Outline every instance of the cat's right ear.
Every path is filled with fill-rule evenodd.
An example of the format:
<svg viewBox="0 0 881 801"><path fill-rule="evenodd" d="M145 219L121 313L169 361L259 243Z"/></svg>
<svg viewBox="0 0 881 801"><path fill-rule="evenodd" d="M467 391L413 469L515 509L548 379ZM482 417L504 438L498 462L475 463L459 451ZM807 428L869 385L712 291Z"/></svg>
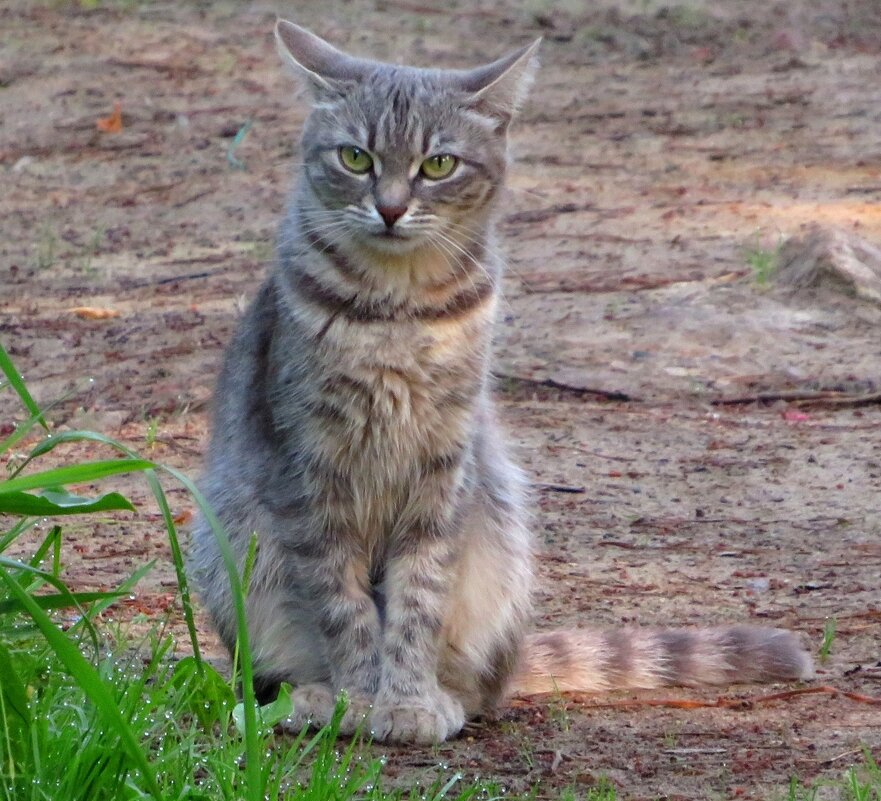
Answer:
<svg viewBox="0 0 881 801"><path fill-rule="evenodd" d="M542 40L537 38L533 43L490 64L460 74L459 85L473 94L471 105L498 120L500 133L505 130L523 102L534 78L538 65L537 52Z"/></svg>
<svg viewBox="0 0 881 801"><path fill-rule="evenodd" d="M351 57L337 49L313 33L293 23L283 19L278 19L275 28L275 36L278 51L283 60L295 74L306 82L317 99L324 99L342 94L348 86L362 78L367 68L367 62Z"/></svg>

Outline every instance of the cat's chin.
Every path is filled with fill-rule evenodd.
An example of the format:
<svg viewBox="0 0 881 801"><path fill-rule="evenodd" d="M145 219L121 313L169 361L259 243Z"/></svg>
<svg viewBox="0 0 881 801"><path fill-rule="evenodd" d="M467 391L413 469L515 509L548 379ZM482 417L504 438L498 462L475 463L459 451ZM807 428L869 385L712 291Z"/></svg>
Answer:
<svg viewBox="0 0 881 801"><path fill-rule="evenodd" d="M371 233L366 237L364 242L370 249L383 254L399 255L408 254L425 244L421 237L385 231L380 233Z"/></svg>

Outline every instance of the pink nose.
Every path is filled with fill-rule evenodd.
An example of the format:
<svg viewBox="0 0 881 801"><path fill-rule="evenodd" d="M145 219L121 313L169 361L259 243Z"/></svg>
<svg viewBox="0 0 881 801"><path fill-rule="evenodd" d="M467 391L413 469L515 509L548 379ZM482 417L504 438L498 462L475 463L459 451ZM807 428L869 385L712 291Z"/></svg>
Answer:
<svg viewBox="0 0 881 801"><path fill-rule="evenodd" d="M407 211L407 206L377 206L377 210L388 228L392 228L398 219L400 219Z"/></svg>

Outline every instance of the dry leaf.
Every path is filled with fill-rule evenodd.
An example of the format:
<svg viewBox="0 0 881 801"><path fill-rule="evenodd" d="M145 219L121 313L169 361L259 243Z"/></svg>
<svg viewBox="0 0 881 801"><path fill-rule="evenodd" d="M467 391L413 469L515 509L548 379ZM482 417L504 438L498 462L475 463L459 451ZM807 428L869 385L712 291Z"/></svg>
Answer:
<svg viewBox="0 0 881 801"><path fill-rule="evenodd" d="M107 133L118 133L122 131L123 127L120 102L114 103L114 109L111 115L107 117L99 118L96 122L97 130Z"/></svg>
<svg viewBox="0 0 881 801"><path fill-rule="evenodd" d="M115 318L120 316L120 312L116 310L104 308L84 306L69 308L70 312L83 319L96 320L102 320Z"/></svg>
<svg viewBox="0 0 881 801"><path fill-rule="evenodd" d="M189 523L193 517L193 512L190 510L184 510L173 518L173 522L178 525Z"/></svg>

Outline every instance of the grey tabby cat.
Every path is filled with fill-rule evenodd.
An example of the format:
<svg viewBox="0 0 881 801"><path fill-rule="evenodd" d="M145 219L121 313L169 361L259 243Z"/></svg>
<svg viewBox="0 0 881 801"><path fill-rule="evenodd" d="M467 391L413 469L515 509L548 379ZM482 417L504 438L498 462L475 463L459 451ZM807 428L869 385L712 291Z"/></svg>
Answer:
<svg viewBox="0 0 881 801"><path fill-rule="evenodd" d="M347 56L299 26L281 20L275 29L281 55L311 89L314 101L302 138L303 167L281 229L277 264L259 291L226 354L215 400L214 432L202 486L224 524L240 561L254 532L260 542L246 604L260 694L271 698L281 680L295 684L293 727L328 722L337 693L345 690L351 702L342 727L349 733L364 719L377 740L439 742L457 733L469 717L491 713L508 693L655 687L662 685L801 678L811 674L811 662L790 632L763 628L583 630L527 635L532 610L533 545L524 508L524 478L509 458L490 395L489 358L501 270L492 222L507 171L506 132L534 72L538 42L477 70L447 71L393 66ZM236 627L227 577L213 535L203 520L194 531L193 561L203 598L225 643L234 647Z"/></svg>

